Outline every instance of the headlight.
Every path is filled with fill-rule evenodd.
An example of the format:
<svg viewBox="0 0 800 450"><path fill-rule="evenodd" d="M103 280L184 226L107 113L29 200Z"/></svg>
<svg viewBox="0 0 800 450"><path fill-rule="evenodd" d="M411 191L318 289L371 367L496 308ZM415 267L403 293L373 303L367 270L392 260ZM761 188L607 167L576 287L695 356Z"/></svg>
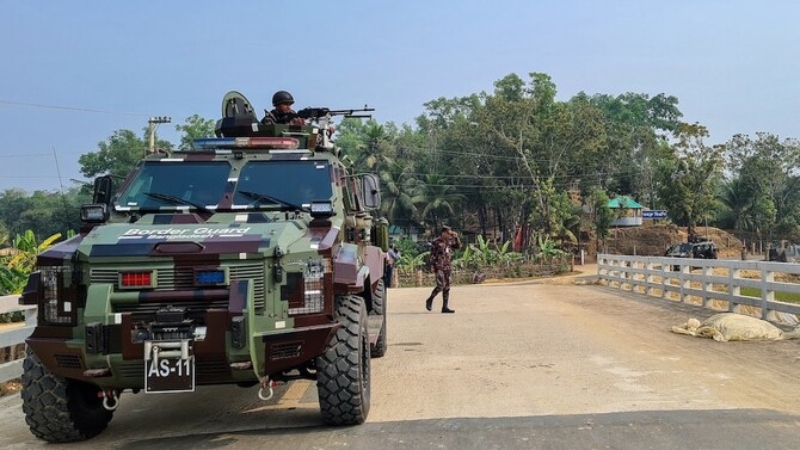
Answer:
<svg viewBox="0 0 800 450"><path fill-rule="evenodd" d="M324 309L325 295L326 294L324 285L325 275L331 273L331 267L330 260L326 259L310 259L306 261L299 263L305 269L301 272L288 272L286 285L281 287L282 291L281 297L289 300L289 315L321 313Z"/></svg>
<svg viewBox="0 0 800 450"><path fill-rule="evenodd" d="M40 268L42 294L39 306L39 320L45 324L58 325L66 325L71 326L75 324L77 306L76 301L75 289L66 287L72 285L72 269L68 267L54 266Z"/></svg>
<svg viewBox="0 0 800 450"><path fill-rule="evenodd" d="M332 202L328 201L312 201L310 208L310 212L312 217L323 217L321 218L330 217L333 215L333 207Z"/></svg>
<svg viewBox="0 0 800 450"><path fill-rule="evenodd" d="M88 223L102 223L108 221L108 212L107 205L103 204L86 204L81 206L80 213L82 221Z"/></svg>

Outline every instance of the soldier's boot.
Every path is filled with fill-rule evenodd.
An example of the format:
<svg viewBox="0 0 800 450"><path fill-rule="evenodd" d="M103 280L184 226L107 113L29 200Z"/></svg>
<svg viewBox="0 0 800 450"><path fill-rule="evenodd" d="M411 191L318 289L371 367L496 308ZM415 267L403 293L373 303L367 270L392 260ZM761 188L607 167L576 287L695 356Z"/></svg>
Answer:
<svg viewBox="0 0 800 450"><path fill-rule="evenodd" d="M432 310L433 296L432 296L428 298L425 303L425 306L428 312Z"/></svg>
<svg viewBox="0 0 800 450"><path fill-rule="evenodd" d="M455 310L453 310L448 307L449 301L449 291L443 291L443 304L441 312L444 313L455 313Z"/></svg>

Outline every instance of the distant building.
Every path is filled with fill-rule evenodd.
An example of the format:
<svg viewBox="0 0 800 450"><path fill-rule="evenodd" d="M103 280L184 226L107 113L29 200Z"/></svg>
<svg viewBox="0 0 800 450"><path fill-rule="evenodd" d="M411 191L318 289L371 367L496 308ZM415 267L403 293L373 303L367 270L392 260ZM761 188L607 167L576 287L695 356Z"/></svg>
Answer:
<svg viewBox="0 0 800 450"><path fill-rule="evenodd" d="M415 242L419 240L425 231L420 229L415 226L411 225L404 227L392 224L389 227L389 236L391 241L398 240L403 238L407 238Z"/></svg>
<svg viewBox="0 0 800 450"><path fill-rule="evenodd" d="M611 222L611 226L621 227L638 226L642 226L643 222L642 217L642 211L645 207L627 196L616 196L608 202L608 207L613 210L618 211L618 218Z"/></svg>

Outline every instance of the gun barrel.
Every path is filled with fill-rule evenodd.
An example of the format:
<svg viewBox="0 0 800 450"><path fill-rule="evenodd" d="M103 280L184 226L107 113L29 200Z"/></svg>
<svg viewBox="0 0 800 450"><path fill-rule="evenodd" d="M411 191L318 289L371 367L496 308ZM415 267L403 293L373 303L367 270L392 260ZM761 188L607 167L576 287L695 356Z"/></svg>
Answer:
<svg viewBox="0 0 800 450"><path fill-rule="evenodd" d="M358 109L350 109L334 110L330 110L331 115L351 115L357 112L370 112L375 111L375 108L370 108L365 106L364 108Z"/></svg>

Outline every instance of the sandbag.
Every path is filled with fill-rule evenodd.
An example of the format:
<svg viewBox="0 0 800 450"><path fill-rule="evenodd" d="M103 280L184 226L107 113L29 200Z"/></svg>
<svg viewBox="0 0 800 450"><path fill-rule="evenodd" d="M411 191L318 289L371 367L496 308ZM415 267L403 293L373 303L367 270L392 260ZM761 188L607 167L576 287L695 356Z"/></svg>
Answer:
<svg viewBox="0 0 800 450"><path fill-rule="evenodd" d="M701 322L697 319L691 318L684 324L672 327L672 332L704 338L712 338L719 342L755 340L780 340L800 338L800 326L791 332L786 332L767 321L750 316L732 313L720 313L712 316Z"/></svg>

